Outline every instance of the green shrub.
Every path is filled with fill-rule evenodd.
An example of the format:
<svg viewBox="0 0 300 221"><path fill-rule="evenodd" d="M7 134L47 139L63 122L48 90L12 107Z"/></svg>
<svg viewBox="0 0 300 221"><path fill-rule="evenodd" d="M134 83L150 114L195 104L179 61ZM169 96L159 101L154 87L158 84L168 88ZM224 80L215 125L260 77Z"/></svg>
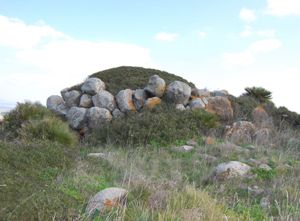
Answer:
<svg viewBox="0 0 300 221"><path fill-rule="evenodd" d="M261 103L265 103L271 100L272 98L272 93L269 91L261 87L249 87L245 88L246 93L245 95L252 97Z"/></svg>
<svg viewBox="0 0 300 221"><path fill-rule="evenodd" d="M106 70L92 74L90 77L97 77L104 81L107 87L107 90L114 94L116 94L121 90L129 88L132 89L144 88L147 83L148 83L149 79L152 75L158 75L165 80L166 84L168 84L175 80L182 81L189 84L192 88L195 85L180 77L166 72L153 69L149 69L138 67L134 67L122 66L124 67L119 67L111 69Z"/></svg>
<svg viewBox="0 0 300 221"><path fill-rule="evenodd" d="M266 170L261 168L257 168L255 169L254 170L253 168L252 173L256 174L259 179L265 180L269 180L273 179L276 175L276 171L272 169L270 170Z"/></svg>
<svg viewBox="0 0 300 221"><path fill-rule="evenodd" d="M241 96L236 98L232 96L229 97L230 100L232 104L234 113L234 119L237 120L252 120L252 113L255 108L259 105L259 102L254 98L250 96L242 95Z"/></svg>
<svg viewBox="0 0 300 221"><path fill-rule="evenodd" d="M133 146L144 145L152 143L156 143L158 145L168 145L177 141L178 140L188 139L197 136L201 135L209 131L209 129L217 126L217 117L213 114L208 113L204 111L186 111L184 112L176 110L174 107L167 104L162 104L161 106L151 110L146 110L141 113L134 113L120 119L116 119L96 129L87 137L87 141L93 144L115 144L123 146Z"/></svg>
<svg viewBox="0 0 300 221"><path fill-rule="evenodd" d="M27 103L19 103L15 109L8 113L5 117L4 132L9 139L13 139L18 138L23 139L26 141L35 140L33 139L47 140L67 145L72 145L77 142L77 138L74 132L70 130L68 124L64 122L45 107L38 103L25 102Z"/></svg>

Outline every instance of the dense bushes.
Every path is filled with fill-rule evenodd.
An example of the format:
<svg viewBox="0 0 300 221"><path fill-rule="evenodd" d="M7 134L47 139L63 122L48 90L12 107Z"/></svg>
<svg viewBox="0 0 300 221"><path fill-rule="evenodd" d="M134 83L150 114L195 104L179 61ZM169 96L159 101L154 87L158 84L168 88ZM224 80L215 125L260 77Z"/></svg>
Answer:
<svg viewBox="0 0 300 221"><path fill-rule="evenodd" d="M229 98L232 104L234 112L234 119L237 120L252 120L252 112L259 104L259 102L251 96L241 95L240 97L236 97L230 96Z"/></svg>
<svg viewBox="0 0 300 221"><path fill-rule="evenodd" d="M104 125L97 129L95 129L93 133L88 136L88 142L94 143L107 143L116 144L124 146L133 146L144 145L154 143L161 145L166 145L181 139L186 139L205 134L209 129L217 126L217 118L215 115L202 111L179 111L168 104L162 104L161 106L156 108L153 110L146 110L139 114L133 113L124 118L115 120Z"/></svg>
<svg viewBox="0 0 300 221"><path fill-rule="evenodd" d="M56 116L45 107L38 103L33 103L27 102L22 104L18 104L16 108L7 115L5 117L4 130L3 128L2 136L8 139L13 139L18 138L22 140L29 141L36 139L39 140L47 140L67 145L71 145L76 144L77 138L74 132L70 130L68 124L64 122Z"/></svg>

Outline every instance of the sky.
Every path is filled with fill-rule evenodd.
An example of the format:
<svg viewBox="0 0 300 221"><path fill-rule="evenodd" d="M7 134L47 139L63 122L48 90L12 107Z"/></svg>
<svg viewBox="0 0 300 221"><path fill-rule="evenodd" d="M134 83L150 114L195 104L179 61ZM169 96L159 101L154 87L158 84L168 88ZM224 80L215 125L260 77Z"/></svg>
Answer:
<svg viewBox="0 0 300 221"><path fill-rule="evenodd" d="M62 89L84 81L92 73L109 68L126 65L158 69L179 75L194 83L197 87L212 90L225 89L235 96L242 94L245 87L263 87L272 92L275 106L285 106L291 110L300 113L299 91L300 73L300 0L209 0L126 0L88 0L84 1L56 0L29 0L25 1L9 0L0 0L0 107L12 107L15 103L27 100L45 103L48 96L59 93Z"/></svg>

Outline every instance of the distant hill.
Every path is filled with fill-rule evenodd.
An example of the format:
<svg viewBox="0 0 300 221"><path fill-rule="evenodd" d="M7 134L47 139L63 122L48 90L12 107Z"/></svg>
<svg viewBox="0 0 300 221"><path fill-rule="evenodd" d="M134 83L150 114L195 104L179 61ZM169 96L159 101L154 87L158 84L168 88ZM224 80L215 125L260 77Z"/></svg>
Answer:
<svg viewBox="0 0 300 221"><path fill-rule="evenodd" d="M131 89L144 88L148 81L151 75L158 75L165 80L167 85L174 80L182 81L189 84L192 87L194 87L194 84L179 76L163 71L138 67L122 66L120 67L114 68L98 72L91 75L90 77L97 77L104 81L107 87L107 90L114 94L116 94L121 90L129 88Z"/></svg>

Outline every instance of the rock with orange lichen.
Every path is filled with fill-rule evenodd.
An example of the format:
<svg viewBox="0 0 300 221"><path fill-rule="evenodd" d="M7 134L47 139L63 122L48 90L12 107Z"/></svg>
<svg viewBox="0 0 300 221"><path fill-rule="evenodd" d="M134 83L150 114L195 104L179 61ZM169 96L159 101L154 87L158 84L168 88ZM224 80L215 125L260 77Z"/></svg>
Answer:
<svg viewBox="0 0 300 221"><path fill-rule="evenodd" d="M208 137L205 138L204 142L206 146L214 145L216 142L214 138L208 136Z"/></svg>
<svg viewBox="0 0 300 221"><path fill-rule="evenodd" d="M151 76L147 85L144 90L152 96L161 97L162 97L164 93L166 88L166 84L164 80L157 75L152 75L154 76Z"/></svg>
<svg viewBox="0 0 300 221"><path fill-rule="evenodd" d="M106 210L111 210L111 209L125 205L127 198L128 191L124 189L120 188L114 188L108 188L103 190L99 192L89 200L88 204L86 208L86 212L88 216L89 217L93 216L94 213L98 211L100 213L105 211Z"/></svg>
<svg viewBox="0 0 300 221"><path fill-rule="evenodd" d="M152 109L156 107L157 105L161 104L161 99L157 97L155 97L147 99L145 106L150 109Z"/></svg>
<svg viewBox="0 0 300 221"><path fill-rule="evenodd" d="M272 119L265 110L262 106L257 106L252 112L252 116L254 124L259 127L272 127L273 123L272 124Z"/></svg>
<svg viewBox="0 0 300 221"><path fill-rule="evenodd" d="M206 111L208 112L217 114L219 116L221 120L232 120L233 116L233 109L231 103L228 98L224 97L216 96L218 97L213 97L207 98L207 100Z"/></svg>
<svg viewBox="0 0 300 221"><path fill-rule="evenodd" d="M127 89L125 90L121 90L116 96L116 98L117 104L120 110L124 113L133 111L134 112L136 111L136 107L135 106L132 98L133 96L133 91L131 89Z"/></svg>

